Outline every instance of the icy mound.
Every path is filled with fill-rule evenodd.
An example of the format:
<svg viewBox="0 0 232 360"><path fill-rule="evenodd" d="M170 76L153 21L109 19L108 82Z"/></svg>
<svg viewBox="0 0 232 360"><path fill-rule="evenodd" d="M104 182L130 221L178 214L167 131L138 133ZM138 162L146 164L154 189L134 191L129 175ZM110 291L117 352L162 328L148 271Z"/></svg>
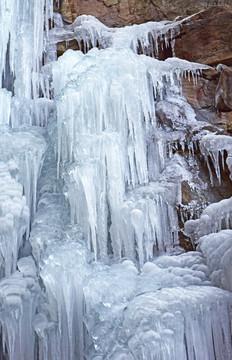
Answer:
<svg viewBox="0 0 232 360"><path fill-rule="evenodd" d="M223 230L218 233L206 235L200 238L199 243L199 248L202 252L205 258L206 258L207 264L211 272L210 276L211 280L214 285L230 291L232 291L232 281L231 277L232 269L232 230Z"/></svg>
<svg viewBox="0 0 232 360"><path fill-rule="evenodd" d="M122 263L101 269L87 278L84 283L85 310L86 308L85 323L90 337L86 355L88 359L144 359L200 359L230 359L231 355L230 326L229 317L231 313L231 298L230 294L215 288L206 286L189 286L194 285L210 284L205 279L208 271L201 253L192 253L174 257L161 257L157 265L152 263L146 263L139 277L133 263L126 261Z"/></svg>
<svg viewBox="0 0 232 360"><path fill-rule="evenodd" d="M192 252L176 256L161 256L153 263L146 262L140 275L132 261L125 260L120 263L107 266L99 262L91 262L92 254L87 250L86 245L76 239L77 235L76 230L71 228L63 235L63 240L47 247L46 254L41 264L41 275L45 288L46 303L42 312L36 317L36 331L39 336L41 353L45 359L51 356L58 359L75 359L77 355L79 359L116 359L124 358L133 359L149 358L160 359L195 359L224 359L229 360L231 356L230 325L229 318L231 314L232 301L230 294L225 291L204 285L210 285L208 278L210 271L201 252ZM85 353L84 350L83 337L85 341Z"/></svg>
<svg viewBox="0 0 232 360"><path fill-rule="evenodd" d="M120 341L123 345L119 344L114 344L109 351L108 359L115 359L123 358L128 352L130 355L129 359L154 359L177 360L177 359L190 360L198 359L201 360L230 359L232 352L230 340L230 324L228 318L231 312L231 299L230 294L225 293L216 288L199 287L177 288L171 289L169 288L160 290L156 293L149 293L136 297L129 305L125 311L121 330L122 334Z"/></svg>
<svg viewBox="0 0 232 360"><path fill-rule="evenodd" d="M200 218L196 220L190 220L185 223L185 233L194 241L198 241L202 236L207 235L211 233L215 233L219 232L223 228L229 229L232 225L232 198L224 199L217 203L213 203L204 209Z"/></svg>

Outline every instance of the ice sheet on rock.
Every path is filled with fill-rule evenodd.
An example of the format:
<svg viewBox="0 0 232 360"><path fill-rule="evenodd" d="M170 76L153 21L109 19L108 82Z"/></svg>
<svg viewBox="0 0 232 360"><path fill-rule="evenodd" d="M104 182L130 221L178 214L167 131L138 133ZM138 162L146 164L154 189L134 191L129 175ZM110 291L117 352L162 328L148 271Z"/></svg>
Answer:
<svg viewBox="0 0 232 360"><path fill-rule="evenodd" d="M213 284L226 290L232 291L232 282L231 278L232 264L232 230L223 230L217 233L206 235L200 238L199 243L199 250L201 250L206 260L211 273L210 277Z"/></svg>
<svg viewBox="0 0 232 360"><path fill-rule="evenodd" d="M74 230L74 237L71 230L64 237L63 241L55 243L47 248L46 254L41 264L41 270L40 275L46 290L46 310L45 314L48 314L50 325L45 323L48 329L49 333L41 331L41 327L42 323L37 324L37 333L40 337L40 350L44 355L44 359L68 359L66 360L84 359L83 352L84 348L83 321L83 298L82 281L90 272L90 265L91 255L88 251L85 244L79 243ZM55 324L54 328L51 324Z"/></svg>
<svg viewBox="0 0 232 360"><path fill-rule="evenodd" d="M2 0L0 6L0 73L1 83L3 78L3 86L5 86L4 82L11 76L13 79L13 88L9 89L13 91L17 96L28 99L31 98L32 94L38 96L38 87L37 74L42 61L42 55L44 48L44 23L48 30L48 18L52 17L53 9L53 1L49 0L35 1L7 0ZM44 8L46 8L46 15L44 18Z"/></svg>
<svg viewBox="0 0 232 360"><path fill-rule="evenodd" d="M144 24L128 26L124 28L109 28L91 15L82 15L77 18L72 25L64 25L61 21L57 21L54 29L50 30L50 41L52 45L62 41L68 41L76 39L80 49L82 49L85 53L90 49L94 47L104 48L111 47L118 47L116 48L126 47L130 48L135 52L141 52L144 54L152 56L158 56L159 52L159 47L171 47L174 52L174 37L179 33L181 25L181 21L171 21L149 22Z"/></svg>
<svg viewBox="0 0 232 360"><path fill-rule="evenodd" d="M232 154L232 139L230 136L224 135L207 134L201 139L200 144L200 150L204 157L208 167L209 171L211 184L213 185L213 176L211 168L209 162L209 157L211 159L219 184L221 183L221 170L224 170L225 162L225 155L227 155L226 162L228 166L230 173L230 178L232 178L232 166L231 162ZM222 169L220 169L220 162L222 165Z"/></svg>
<svg viewBox="0 0 232 360"><path fill-rule="evenodd" d="M148 182L148 172L146 158L146 127L150 127L154 113L154 107L149 95L151 88L147 76L147 69L142 63L138 62L136 56L130 51L123 51L122 56L129 56L126 66L119 66L117 52L109 49L103 52L93 49L87 56L71 53L76 59L75 69L68 75L64 74L64 78L57 79L57 70L61 66L63 70L68 57L59 60L55 66L54 75L55 94L59 93L62 84L69 80L68 84L57 98L58 136L58 164L72 161L76 162L67 169L66 181L68 189L67 193L71 204L71 216L74 221L78 216L79 199L83 199L83 206L86 210L83 215L84 228L86 218L90 225L90 242L96 256L97 252L96 232L103 231L102 240L104 242L100 248L103 252L102 257L105 256L107 230L106 227L108 206L113 226L118 222L118 206L122 201L126 186L134 186ZM116 256L120 256L120 250L113 244ZM117 76L111 71L111 65L117 72ZM132 66L136 75L130 74ZM136 86L140 80L143 86ZM76 196L71 195L76 191Z"/></svg>
<svg viewBox="0 0 232 360"><path fill-rule="evenodd" d="M149 212L153 215L139 214L138 210L147 213L145 204L143 209L134 205L130 206L131 215L127 214L126 205L123 210L127 218L138 216L144 224L135 229L137 219L132 220L131 230L126 230L131 241L127 243L121 240L123 231L119 230L120 226L125 227L121 212L126 192L151 181L156 181L164 169L167 157L166 150L166 135L156 127L153 92L161 95L163 88L171 99L175 98L175 102L181 107L183 117L181 122L182 138L186 133L186 127L192 130L196 127L195 115L180 94L179 82L176 75L188 69L188 62L175 61L172 73L172 65L142 55L138 56L128 49L117 50L113 49L99 50L95 48L89 51L87 55L69 50L53 65L53 83L56 102L58 141L57 147L58 157L58 170L65 171L66 194L70 203L71 221L82 225L89 248L93 250L96 258L106 259L108 248L108 235L109 223L112 249L115 257L128 256L133 258L134 233L136 233L140 264L152 256L152 247L158 237L157 246L161 251L177 241L177 218L172 206L167 205L157 193L153 198L153 203L157 202ZM142 242L144 237L151 240L150 249L145 255ZM160 230L148 230L148 223L156 221ZM167 232L161 235L161 223L170 224ZM84 204L80 209L79 203ZM165 76L166 82L162 82Z"/></svg>
<svg viewBox="0 0 232 360"><path fill-rule="evenodd" d="M193 109L189 104L183 96L183 98L179 97L173 97L169 96L166 100L159 101L156 106L156 113L160 119L160 121L166 131L174 130L181 131L179 130L185 131L185 137L187 132L193 131L198 128L198 123L196 119L196 115Z"/></svg>
<svg viewBox="0 0 232 360"><path fill-rule="evenodd" d="M0 161L8 161L13 160L16 165L15 171L16 169L15 176L16 180L22 184L24 188L24 193L30 210L31 219L32 221L36 210L37 182L43 159L43 155L46 149L46 143L44 137L38 132L32 130L24 131L14 131L2 130L0 133Z"/></svg>
<svg viewBox="0 0 232 360"><path fill-rule="evenodd" d="M181 204L182 195L181 192L181 181L188 181L191 187L192 180L191 175L187 170L185 160L176 153L171 160L166 161L166 167L157 180L146 185L137 188L127 193L119 211L120 246L122 250L123 255L131 259L138 259L141 267L143 263L153 258L153 256L166 252L170 253L175 252L180 252L178 236L179 228L177 210L178 204Z"/></svg>
<svg viewBox="0 0 232 360"><path fill-rule="evenodd" d="M10 359L19 360L23 359L28 360L34 359L35 349L35 333L33 327L33 320L36 313L36 309L39 302L40 290L38 283L36 268L32 257L19 259L18 266L18 271L14 272L11 276L0 281L0 299L1 303L0 310L1 338L2 336L3 353L7 353Z"/></svg>
<svg viewBox="0 0 232 360"><path fill-rule="evenodd" d="M217 203L213 203L204 209L200 218L196 220L190 220L185 223L185 232L192 240L197 242L202 236L207 235L211 233L217 233L223 229L227 229L231 228L232 224L232 197L228 199L224 199Z"/></svg>
<svg viewBox="0 0 232 360"><path fill-rule="evenodd" d="M29 226L29 209L26 204L26 199L23 193L23 186L17 182L12 174L17 168L17 166L12 159L6 163L0 162L0 277L8 276L15 271L20 248L23 244L23 237Z"/></svg>

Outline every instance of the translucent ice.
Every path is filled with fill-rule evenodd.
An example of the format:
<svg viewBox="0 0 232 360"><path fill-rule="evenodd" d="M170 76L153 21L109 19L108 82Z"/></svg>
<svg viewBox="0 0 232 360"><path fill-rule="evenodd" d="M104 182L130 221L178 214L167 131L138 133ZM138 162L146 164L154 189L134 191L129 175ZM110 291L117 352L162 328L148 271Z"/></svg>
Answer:
<svg viewBox="0 0 232 360"><path fill-rule="evenodd" d="M12 160L7 163L0 162L0 246L0 277L8 276L16 270L16 264L18 259L20 247L23 245L23 237L29 226L29 210L26 204L26 199L23 195L23 186L15 180L15 179L10 173L16 169Z"/></svg>
<svg viewBox="0 0 232 360"><path fill-rule="evenodd" d="M88 332L91 336L87 342L87 350L86 355L88 359L103 358L116 359L120 358L139 359L193 359L230 359L231 354L230 325L228 318L231 311L231 297L229 293L209 286L195 286L202 284L211 284L206 279L209 272L201 253L192 253L174 257L164 256L157 260L157 265L153 263L146 263L139 277L132 263L127 261L109 268L105 267L101 269L96 266L97 272L86 278L84 283L85 309L85 321ZM224 337L225 332L228 336Z"/></svg>
<svg viewBox="0 0 232 360"><path fill-rule="evenodd" d="M40 288L38 283L36 267L31 256L26 258L23 258L18 261L18 271L14 272L11 276L0 281L0 299L1 303L0 310L0 318L3 352L9 359L20 360L24 359L29 360L34 359L35 353L35 333L33 327L33 322L40 295Z"/></svg>
<svg viewBox="0 0 232 360"><path fill-rule="evenodd" d="M157 56L159 53L160 48L171 47L174 53L174 37L179 33L181 26L181 21L171 21L149 22L145 24L129 26L122 28L109 28L92 16L88 15L82 15L77 18L72 25L65 25L60 21L56 21L55 28L50 31L50 43L55 44L62 41L69 41L75 39L80 47L85 53L90 49L94 47L104 48L111 47L115 47L119 48L123 47L130 48L135 52L141 52L146 55Z"/></svg>
<svg viewBox="0 0 232 360"><path fill-rule="evenodd" d="M15 173L17 181L23 185L27 203L30 209L31 219L33 219L36 209L37 181L41 167L44 153L46 149L46 142L43 136L37 132L32 130L26 131L16 131L0 130L0 159L6 161L14 160L15 166Z"/></svg>
<svg viewBox="0 0 232 360"><path fill-rule="evenodd" d="M211 280L214 285L221 287L227 290L232 291L231 271L232 271L232 230L223 230L218 233L209 234L204 236L200 238L199 243L199 248L202 252L206 259L208 265L211 272Z"/></svg>
<svg viewBox="0 0 232 360"><path fill-rule="evenodd" d="M211 159L219 184L221 183L221 177L220 160L221 162L222 170L224 170L225 162L224 164L225 158L225 151L227 156L226 162L231 173L232 169L231 165L232 151L232 139L230 136L224 135L207 134L201 139L200 146L200 150L204 157L208 167L210 176L211 183L213 186L213 177L211 168L209 162L209 158Z"/></svg>
<svg viewBox="0 0 232 360"><path fill-rule="evenodd" d="M223 229L227 229L231 228L232 222L232 198L224 199L217 203L213 203L204 209L200 218L196 220L190 220L185 223L185 231L188 236L190 236L193 241L198 241L202 236L207 235L211 233L216 233Z"/></svg>
<svg viewBox="0 0 232 360"><path fill-rule="evenodd" d="M41 322L37 324L37 332L40 336L41 351L44 355L43 359L68 359L66 360L84 359L83 353L84 349L83 308L83 297L82 280L90 273L90 268L88 263L91 258L84 244L76 242L73 238L65 241L56 243L47 248L47 257L42 261L40 275L46 288L46 312L49 316L49 323L45 324L47 328L46 337L44 332L41 332Z"/></svg>
<svg viewBox="0 0 232 360"><path fill-rule="evenodd" d="M42 60L42 55L44 48L44 23L48 29L48 18L52 17L53 9L53 1L49 0L36 1L6 0L2 0L0 4L0 74L1 82L3 80L3 86L10 87L10 90L20 97L30 99L32 94L38 97L39 84L37 76ZM12 78L12 84L7 84L8 78ZM46 15L44 18L44 7L46 7Z"/></svg>
<svg viewBox="0 0 232 360"><path fill-rule="evenodd" d="M161 62L143 55L138 56L129 49L113 49L99 50L95 48L86 54L69 50L53 65L53 82L56 105L58 140L57 146L58 158L58 172L62 171L66 186L66 194L70 203L71 221L82 226L89 248L93 250L96 258L105 259L109 248L108 240L110 231L110 246L115 257L128 256L133 258L134 237L136 237L137 251L140 264L153 256L153 246L157 241L156 250L163 251L177 242L178 218L172 206L179 201L163 201L157 190L150 203L146 201L137 206L137 198L132 195L124 207L126 193L141 186L141 192L147 193L142 186L158 179L165 167L167 138L157 127L156 123L154 95L158 97L164 96L181 109L182 117L177 126L184 138L188 129L193 131L197 126L194 112L181 95L178 77L188 70L198 71L200 65L178 60ZM132 224L134 216L137 210L143 211L140 230ZM126 225L129 240L123 241L123 232L119 233ZM167 232L162 234L161 228L163 223L168 224ZM151 247L145 246L147 254L144 254L144 237ZM130 222L132 226L129 230Z"/></svg>

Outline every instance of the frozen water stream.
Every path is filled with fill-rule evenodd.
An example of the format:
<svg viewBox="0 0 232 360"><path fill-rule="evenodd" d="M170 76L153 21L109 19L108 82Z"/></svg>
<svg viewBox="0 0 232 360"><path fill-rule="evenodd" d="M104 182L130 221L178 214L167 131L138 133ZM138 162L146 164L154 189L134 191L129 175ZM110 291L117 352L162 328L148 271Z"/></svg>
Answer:
<svg viewBox="0 0 232 360"><path fill-rule="evenodd" d="M212 161L210 172L215 171L219 181L221 172L219 156L227 154L226 163L231 172L231 138L224 135L218 136L204 129L205 124L197 121L193 110L182 94L181 79L186 75L196 80L207 66L173 58L161 61L146 55L158 55L160 38L169 47L182 22L151 23L111 30L90 16L82 16L69 26L65 26L58 14L54 15L55 28L49 30L49 19L53 18L53 1L0 0L0 66L2 83L0 94L0 360L230 360L232 356L231 332L232 286L230 277L232 256L231 215L231 198L201 209L200 219L185 222L185 232L198 246L196 251L185 252L179 245L180 222L178 213L182 200L181 185L184 180L192 188L197 187L190 167L198 163L194 159L194 149L198 146L203 157ZM84 46L85 52L68 50L57 61L56 56L56 42L74 39ZM166 121L157 120L157 112L166 115ZM183 156L177 149L187 150L188 156Z"/></svg>

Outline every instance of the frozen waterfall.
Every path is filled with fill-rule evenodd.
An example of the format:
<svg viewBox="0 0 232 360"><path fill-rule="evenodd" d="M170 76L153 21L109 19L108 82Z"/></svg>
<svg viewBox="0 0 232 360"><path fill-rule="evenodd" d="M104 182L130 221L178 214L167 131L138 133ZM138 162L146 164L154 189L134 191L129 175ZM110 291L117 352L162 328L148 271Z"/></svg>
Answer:
<svg viewBox="0 0 232 360"><path fill-rule="evenodd" d="M200 180L195 178L192 171L199 165L194 155L197 150L208 164L210 181L213 185L213 172L220 183L224 165L231 171L232 144L229 136L216 134L207 129L207 123L197 121L194 111L182 93L182 78L186 77L196 82L203 71L210 70L208 66L181 60L173 57L161 62L156 58L161 44L173 47L174 36L181 27L181 21L151 22L119 29L110 29L91 16L80 16L72 25L65 25L59 14L53 14L53 0L0 0L0 67L1 77L0 100L0 341L0 360L230 360L232 356L231 329L232 297L231 269L232 255L232 198L213 204L204 204L196 213L194 200L189 206L187 220L183 216L182 185L185 181L191 189L200 187L199 194L205 189ZM79 43L79 51L68 50L57 60L56 43L74 39ZM195 251L186 252L180 245L180 234L184 231Z"/></svg>

